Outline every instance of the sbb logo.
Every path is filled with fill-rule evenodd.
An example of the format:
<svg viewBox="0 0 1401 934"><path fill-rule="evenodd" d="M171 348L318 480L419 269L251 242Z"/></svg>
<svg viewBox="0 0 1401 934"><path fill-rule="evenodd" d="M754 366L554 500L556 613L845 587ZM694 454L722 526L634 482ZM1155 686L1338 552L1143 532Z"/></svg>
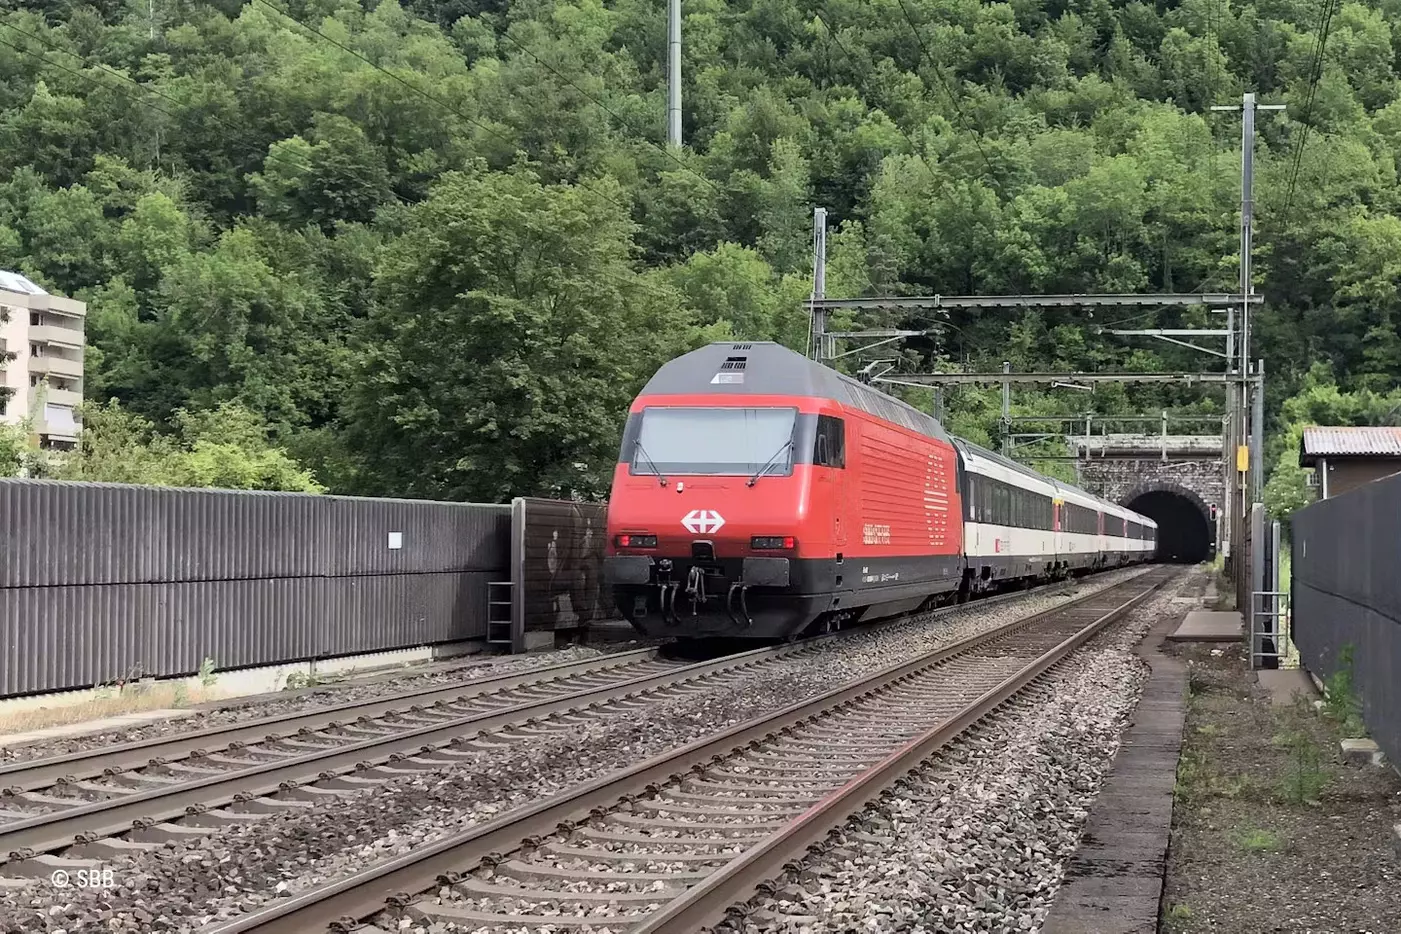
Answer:
<svg viewBox="0 0 1401 934"><path fill-rule="evenodd" d="M702 534L718 532L725 523L724 519L717 511L709 510L693 510L681 519L683 526L693 534Z"/></svg>

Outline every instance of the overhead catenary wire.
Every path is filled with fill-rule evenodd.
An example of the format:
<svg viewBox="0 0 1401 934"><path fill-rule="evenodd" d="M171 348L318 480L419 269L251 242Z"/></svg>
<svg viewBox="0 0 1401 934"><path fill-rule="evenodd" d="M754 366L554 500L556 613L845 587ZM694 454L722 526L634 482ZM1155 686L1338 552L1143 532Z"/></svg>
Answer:
<svg viewBox="0 0 1401 934"><path fill-rule="evenodd" d="M186 106L183 102L100 63L95 63L80 54L67 49L42 37L0 21L1 26L56 51L81 61L87 66L112 75L134 86L144 94L154 95L182 107ZM32 56L47 65L58 69L104 89L141 104L173 120L178 120L175 114L146 100L139 99L117 87L100 80L95 77L46 58L43 53L21 47L0 38L0 44L22 55ZM282 163L303 172L312 172L312 168L295 160L267 151L260 143L250 147L250 152L255 151L265 160ZM205 114L211 121L239 135L239 139L247 143L249 138L233 125L212 114Z"/></svg>
<svg viewBox="0 0 1401 934"><path fill-rule="evenodd" d="M918 145L906 130L892 117L890 122L904 138L909 145L913 154L923 163L931 178L938 185L947 188L947 182L933 168L925 157L922 147ZM820 12L814 12L814 16L822 25L827 36L834 42L853 66L857 65L857 60L846 47L836 32ZM862 81L863 87L857 88L862 94L866 94L866 89Z"/></svg>
<svg viewBox="0 0 1401 934"><path fill-rule="evenodd" d="M1326 48L1331 26L1331 21L1342 0L1322 0L1316 31L1317 35L1310 64L1309 81L1301 122L1301 130L1298 143L1292 157L1283 213L1286 218L1290 215L1303 155L1311 128L1310 124L1318 84L1322 76L1326 59Z"/></svg>

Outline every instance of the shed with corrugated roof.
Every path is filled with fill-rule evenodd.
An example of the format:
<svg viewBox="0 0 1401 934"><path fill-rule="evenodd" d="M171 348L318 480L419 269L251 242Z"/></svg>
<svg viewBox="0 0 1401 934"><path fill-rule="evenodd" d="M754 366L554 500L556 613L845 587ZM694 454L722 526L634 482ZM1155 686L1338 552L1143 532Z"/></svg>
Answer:
<svg viewBox="0 0 1401 934"><path fill-rule="evenodd" d="M1350 427L1330 426L1316 426L1305 428L1300 447L1299 466L1313 469L1322 498L1336 496L1369 482L1401 472L1401 427L1371 426Z"/></svg>

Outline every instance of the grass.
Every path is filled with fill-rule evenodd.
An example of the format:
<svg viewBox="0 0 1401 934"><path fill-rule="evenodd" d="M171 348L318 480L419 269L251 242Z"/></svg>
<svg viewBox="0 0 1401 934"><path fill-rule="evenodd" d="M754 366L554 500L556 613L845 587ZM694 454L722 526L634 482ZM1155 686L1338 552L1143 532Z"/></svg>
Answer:
<svg viewBox="0 0 1401 934"><path fill-rule="evenodd" d="M1324 708L1326 714L1338 724L1343 736L1349 738L1358 738L1366 735L1366 729L1361 716L1362 704L1353 687L1353 670L1354 649L1352 645L1346 645L1340 650L1337 670L1325 679Z"/></svg>
<svg viewBox="0 0 1401 934"><path fill-rule="evenodd" d="M1188 750L1183 753L1179 760L1174 796L1183 801L1200 801L1212 797L1235 799L1245 797L1255 797L1264 788L1259 779L1247 773L1228 775L1221 773L1210 764L1207 753L1200 750Z"/></svg>
<svg viewBox="0 0 1401 934"><path fill-rule="evenodd" d="M0 736L154 710L177 709L221 696L215 689L218 679L214 659L205 656L197 673L198 686L193 692L185 679L154 682L130 680L96 686L91 698L70 703L59 702L54 706L18 709L8 713L0 712ZM139 673L133 672L131 678L136 679Z"/></svg>
<svg viewBox="0 0 1401 934"><path fill-rule="evenodd" d="M137 684L116 692L110 690L91 699L66 705L17 710L7 713L0 713L0 735L23 732L152 710L180 708L209 699L205 690L191 691L182 680L151 685Z"/></svg>
<svg viewBox="0 0 1401 934"><path fill-rule="evenodd" d="M1241 849L1248 853L1264 853L1278 851L1281 847L1281 840L1278 835L1270 831L1256 828L1237 833L1237 842Z"/></svg>
<svg viewBox="0 0 1401 934"><path fill-rule="evenodd" d="M1316 740L1303 729L1291 729L1275 735L1271 740L1274 745L1287 750L1288 760L1284 775L1279 783L1278 792L1283 801L1294 805L1317 805L1321 792L1327 787L1332 777L1324 762L1324 757Z"/></svg>
<svg viewBox="0 0 1401 934"><path fill-rule="evenodd" d="M1175 902L1171 907L1164 911L1162 930L1173 934L1187 930L1194 917L1194 911L1184 902Z"/></svg>

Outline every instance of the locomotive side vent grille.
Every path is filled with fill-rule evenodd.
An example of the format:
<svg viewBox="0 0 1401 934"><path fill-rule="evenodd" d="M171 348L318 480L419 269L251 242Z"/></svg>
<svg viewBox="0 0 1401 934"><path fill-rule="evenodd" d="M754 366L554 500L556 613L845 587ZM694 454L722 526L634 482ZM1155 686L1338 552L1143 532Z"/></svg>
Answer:
<svg viewBox="0 0 1401 934"><path fill-rule="evenodd" d="M746 366L747 357L743 356L736 357L732 356L727 358L725 362L720 368L722 371L731 370L745 370Z"/></svg>
<svg viewBox="0 0 1401 934"><path fill-rule="evenodd" d="M733 350L747 350L752 349L752 343L737 343L731 346Z"/></svg>

